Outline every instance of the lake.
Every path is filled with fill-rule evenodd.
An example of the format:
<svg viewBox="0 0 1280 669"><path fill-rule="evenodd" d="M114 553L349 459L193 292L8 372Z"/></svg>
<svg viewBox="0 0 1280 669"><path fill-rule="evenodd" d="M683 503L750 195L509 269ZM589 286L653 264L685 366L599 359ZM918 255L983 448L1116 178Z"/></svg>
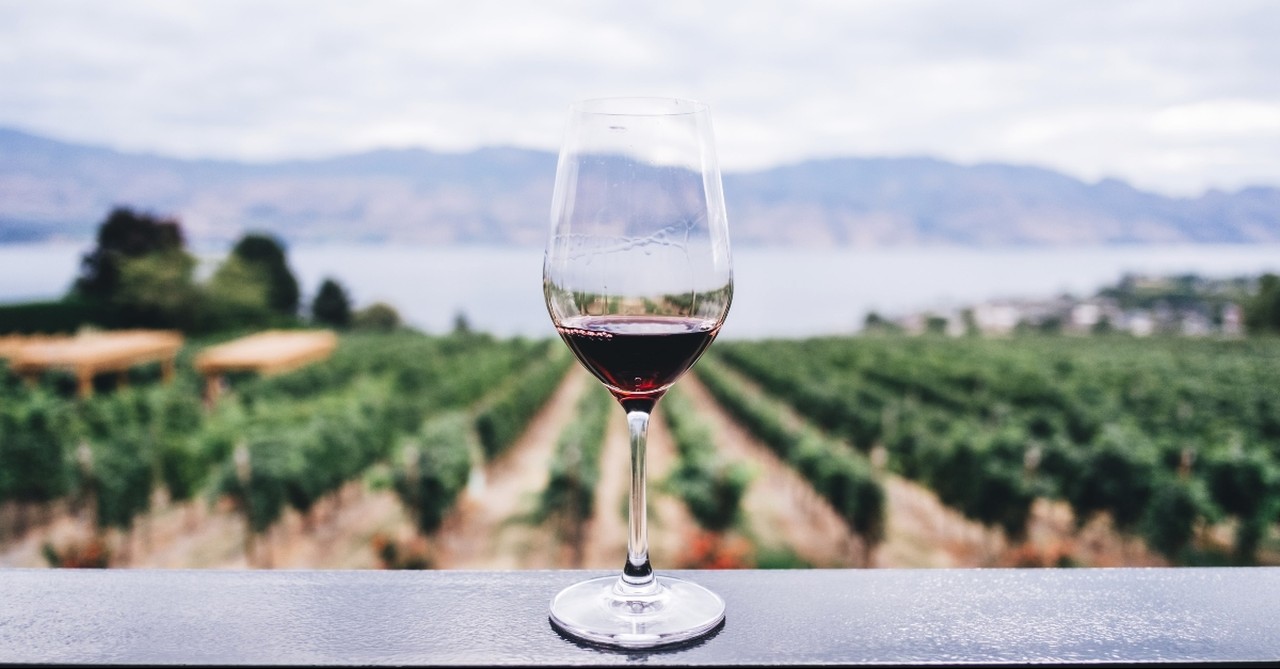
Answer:
<svg viewBox="0 0 1280 669"><path fill-rule="evenodd" d="M871 309L889 316L930 309L944 309L996 298L1039 298L1065 293L1085 297L1127 272L1156 274L1193 273L1216 278L1280 271L1280 245L1161 245L1149 246L1042 248L743 249L735 249L735 299L721 336L736 338L795 337L856 332ZM298 246L289 249L289 260L308 302L323 278L332 277L345 286L357 307L381 300L395 306L407 322L429 332L447 332L460 312L474 328L503 336L550 336L552 332L541 295L542 248L367 246ZM65 292L76 274L84 246L62 244L0 245L0 302L55 298ZM219 258L203 255L206 272Z"/></svg>

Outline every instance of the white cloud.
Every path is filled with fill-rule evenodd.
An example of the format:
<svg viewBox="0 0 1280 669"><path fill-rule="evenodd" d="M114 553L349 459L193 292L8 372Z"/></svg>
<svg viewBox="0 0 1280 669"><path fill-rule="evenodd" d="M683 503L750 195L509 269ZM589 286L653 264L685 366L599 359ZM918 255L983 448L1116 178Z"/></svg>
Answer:
<svg viewBox="0 0 1280 669"><path fill-rule="evenodd" d="M1280 102L1266 102L1250 100L1210 100L1168 107L1155 114L1151 121L1151 130L1157 134L1204 139L1227 137L1261 137L1274 138L1280 134Z"/></svg>
<svg viewBox="0 0 1280 669"><path fill-rule="evenodd" d="M426 3L404 0L332 5L298 0L87 3L50 1L0 4L0 123L64 138L182 155L264 159L317 156L381 146L421 145L454 151L495 143L554 149L571 99L631 93L690 96L712 104L725 169L742 169L818 156L928 154L961 161L1006 161L1039 164L1091 179L1112 175L1172 193L1280 181L1280 137L1277 132L1280 5L1267 0L1155 1L1048 0L1032 3L939 0L682 2L669 5L585 1Z"/></svg>

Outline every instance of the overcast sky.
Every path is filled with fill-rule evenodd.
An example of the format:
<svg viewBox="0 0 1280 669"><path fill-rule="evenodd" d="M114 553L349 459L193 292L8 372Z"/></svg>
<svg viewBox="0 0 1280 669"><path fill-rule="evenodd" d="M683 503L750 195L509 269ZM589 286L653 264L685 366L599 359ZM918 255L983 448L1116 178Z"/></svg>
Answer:
<svg viewBox="0 0 1280 669"><path fill-rule="evenodd" d="M566 105L575 98L637 94L694 97L711 104L724 170L740 170L824 156L930 155L966 163L996 161L1043 165L1091 181L1111 175L1160 192L1183 194L1255 184L1280 185L1280 2L1271 0L755 0L643 2L467 0L463 2L231 0L0 0L0 125L71 140L183 156L261 160L325 156L368 148L416 146L452 151L497 144L555 149L561 135Z"/></svg>

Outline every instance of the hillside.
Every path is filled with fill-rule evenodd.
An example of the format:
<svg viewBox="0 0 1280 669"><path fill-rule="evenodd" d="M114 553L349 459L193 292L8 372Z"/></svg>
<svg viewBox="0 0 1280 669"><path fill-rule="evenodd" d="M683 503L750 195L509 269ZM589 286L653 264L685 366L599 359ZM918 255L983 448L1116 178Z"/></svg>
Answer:
<svg viewBox="0 0 1280 669"><path fill-rule="evenodd" d="M291 242L391 242L541 245L545 231L556 158L551 152L509 148L488 148L458 155L417 149L381 150L320 160L259 163L181 159L72 144L0 128L0 243L57 239L88 239L112 205L121 204L180 217L192 243L222 244L248 230L268 230ZM1212 191L1195 198L1175 198L1138 190L1116 179L1090 184L1044 168L999 164L960 165L930 158L848 158L809 161L757 171L724 174L725 190L735 242L740 245L804 246L1121 244L1174 242L1215 243L1280 241L1280 188L1254 187L1231 193Z"/></svg>

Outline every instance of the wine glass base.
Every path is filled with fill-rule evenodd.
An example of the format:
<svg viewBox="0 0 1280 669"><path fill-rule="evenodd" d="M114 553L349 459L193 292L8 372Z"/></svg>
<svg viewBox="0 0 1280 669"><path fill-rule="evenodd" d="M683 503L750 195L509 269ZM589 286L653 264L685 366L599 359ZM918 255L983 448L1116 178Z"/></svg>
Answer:
<svg viewBox="0 0 1280 669"><path fill-rule="evenodd" d="M658 587L652 594L626 594L616 587L620 580L616 575L583 581L565 588L552 599L550 607L550 621L566 635L596 644L624 648L650 648L690 641L713 631L724 619L724 602L718 595L697 584L674 577L657 576Z"/></svg>

